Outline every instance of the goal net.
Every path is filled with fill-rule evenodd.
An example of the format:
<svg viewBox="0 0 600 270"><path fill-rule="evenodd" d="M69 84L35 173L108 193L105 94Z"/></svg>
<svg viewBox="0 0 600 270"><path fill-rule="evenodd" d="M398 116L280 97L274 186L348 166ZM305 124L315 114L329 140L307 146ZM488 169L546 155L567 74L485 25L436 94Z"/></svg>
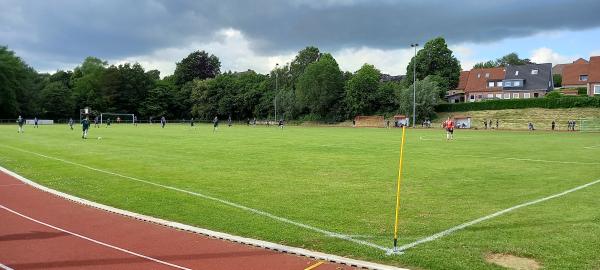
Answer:
<svg viewBox="0 0 600 270"><path fill-rule="evenodd" d="M580 124L579 128L581 132L600 132L600 118L589 118L587 119L580 119Z"/></svg>
<svg viewBox="0 0 600 270"><path fill-rule="evenodd" d="M134 114L124 113L101 113L99 119L101 124L107 122L110 118L110 122L114 124L125 123L134 123L135 116Z"/></svg>
<svg viewBox="0 0 600 270"><path fill-rule="evenodd" d="M383 116L356 116L354 120L355 127L385 127L385 123L384 118Z"/></svg>

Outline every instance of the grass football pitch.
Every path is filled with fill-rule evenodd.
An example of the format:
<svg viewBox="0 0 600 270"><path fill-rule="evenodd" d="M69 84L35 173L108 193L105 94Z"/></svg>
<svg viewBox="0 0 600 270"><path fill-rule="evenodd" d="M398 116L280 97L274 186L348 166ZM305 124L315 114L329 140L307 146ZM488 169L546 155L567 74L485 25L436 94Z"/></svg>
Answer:
<svg viewBox="0 0 600 270"><path fill-rule="evenodd" d="M600 269L600 183L558 197L516 209L406 250L402 255L387 255L383 249L392 247L395 197L401 130L317 127L287 127L283 130L273 127L221 126L215 134L209 125L168 124L163 130L159 125L122 125L90 129L90 139L82 140L79 126L73 132L65 125L42 126L36 129L26 125L25 134L18 134L16 125L0 125L0 165L46 186L87 199L115 207L213 230L375 262L418 269L502 269L485 260L490 253L510 254L534 259L547 269ZM406 139L398 245L405 245L465 223L512 207L560 193L600 179L600 133L489 131L455 131L455 141L446 142L442 129L408 130Z"/></svg>

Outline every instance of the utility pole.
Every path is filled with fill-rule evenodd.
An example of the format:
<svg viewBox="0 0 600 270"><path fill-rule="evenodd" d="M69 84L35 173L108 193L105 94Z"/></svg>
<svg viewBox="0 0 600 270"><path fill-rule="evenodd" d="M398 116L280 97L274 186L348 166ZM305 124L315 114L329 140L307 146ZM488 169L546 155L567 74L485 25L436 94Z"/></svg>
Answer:
<svg viewBox="0 0 600 270"><path fill-rule="evenodd" d="M277 122L277 106L278 88L278 68L279 64L277 62L276 64L276 68L275 72L276 76L276 89L274 105L275 109L275 122Z"/></svg>
<svg viewBox="0 0 600 270"><path fill-rule="evenodd" d="M413 121L412 125L414 129L416 122L416 63L417 59L416 57L416 53L418 45L418 43L410 44L412 45L410 46L414 48L413 75Z"/></svg>

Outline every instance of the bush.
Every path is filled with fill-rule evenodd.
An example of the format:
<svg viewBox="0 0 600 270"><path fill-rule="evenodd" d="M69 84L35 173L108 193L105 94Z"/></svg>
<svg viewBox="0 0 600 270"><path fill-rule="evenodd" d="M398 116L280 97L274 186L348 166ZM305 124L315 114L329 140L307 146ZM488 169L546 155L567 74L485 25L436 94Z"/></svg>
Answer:
<svg viewBox="0 0 600 270"><path fill-rule="evenodd" d="M580 87L576 88L578 91L578 95L586 95L587 97L587 88L585 87Z"/></svg>
<svg viewBox="0 0 600 270"><path fill-rule="evenodd" d="M563 96L563 94L558 91L553 91L545 95L545 98L559 98Z"/></svg>
<svg viewBox="0 0 600 270"><path fill-rule="evenodd" d="M561 108L588 107L600 108L600 97L578 96L562 96L558 98L543 98L521 99L493 100L452 104L441 104L436 106L436 112L455 112L466 111L489 110L517 109L530 108L546 108L550 109Z"/></svg>

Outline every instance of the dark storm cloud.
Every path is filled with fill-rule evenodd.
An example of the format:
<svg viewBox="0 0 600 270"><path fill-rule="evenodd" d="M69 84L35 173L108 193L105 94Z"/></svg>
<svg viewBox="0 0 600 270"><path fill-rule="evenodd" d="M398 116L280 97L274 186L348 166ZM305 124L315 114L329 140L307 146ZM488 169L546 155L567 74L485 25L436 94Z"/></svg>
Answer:
<svg viewBox="0 0 600 270"><path fill-rule="evenodd" d="M46 62L75 63L90 55L111 59L146 54L157 49L187 44L191 41L211 41L216 30L231 27L242 31L260 53L267 54L301 48L307 45L316 45L327 50L358 46L367 46L377 48L392 48L405 47L412 42L423 42L435 36L444 36L451 42L491 42L505 38L526 36L543 31L558 30L583 30L600 26L600 0L565 1L551 0L457 1L327 0L297 0L287 1L267 0L245 1L196 1L106 0L86 1L74 0L38 1L0 0L0 43L27 55L28 61L38 68L44 68L37 58L44 58Z"/></svg>

